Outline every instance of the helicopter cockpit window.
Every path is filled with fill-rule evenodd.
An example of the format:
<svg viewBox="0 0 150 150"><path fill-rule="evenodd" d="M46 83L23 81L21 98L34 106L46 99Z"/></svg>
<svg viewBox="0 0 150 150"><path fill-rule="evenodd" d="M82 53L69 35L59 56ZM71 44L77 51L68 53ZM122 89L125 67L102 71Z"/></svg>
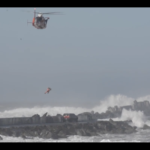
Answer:
<svg viewBox="0 0 150 150"><path fill-rule="evenodd" d="M42 18L40 17L36 17L36 21L38 22L42 21Z"/></svg>

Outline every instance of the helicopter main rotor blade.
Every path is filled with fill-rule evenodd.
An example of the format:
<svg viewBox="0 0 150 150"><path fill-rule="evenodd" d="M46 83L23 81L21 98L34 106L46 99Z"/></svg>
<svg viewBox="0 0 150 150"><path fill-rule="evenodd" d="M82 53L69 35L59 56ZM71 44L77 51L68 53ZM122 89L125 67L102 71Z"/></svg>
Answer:
<svg viewBox="0 0 150 150"><path fill-rule="evenodd" d="M44 13L32 11L28 10L30 11L26 10L22 10L20 11L26 12L39 14L44 15L49 15L47 14L52 15L64 15L60 12L52 12ZM35 10L35 9L34 8L34 10Z"/></svg>
<svg viewBox="0 0 150 150"><path fill-rule="evenodd" d="M43 15L45 14L56 15L54 14L58 15L56 14L60 15L62 13L60 12L51 12L45 13L35 12L38 14L42 14Z"/></svg>
<svg viewBox="0 0 150 150"><path fill-rule="evenodd" d="M34 13L36 10L36 8L34 8L34 11L28 10L20 10L24 12L29 12Z"/></svg>
<svg viewBox="0 0 150 150"><path fill-rule="evenodd" d="M32 11L22 10L20 11L27 12L34 13L34 11Z"/></svg>

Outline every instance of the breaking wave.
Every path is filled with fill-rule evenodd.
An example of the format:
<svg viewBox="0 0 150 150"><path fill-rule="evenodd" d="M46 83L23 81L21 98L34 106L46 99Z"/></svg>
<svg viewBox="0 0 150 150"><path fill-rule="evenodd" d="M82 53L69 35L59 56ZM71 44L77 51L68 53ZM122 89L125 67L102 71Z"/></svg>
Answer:
<svg viewBox="0 0 150 150"><path fill-rule="evenodd" d="M144 123L145 125L147 120L146 117L143 112L139 111L135 111L127 110L123 109L122 114L120 119L123 120L132 120L132 124L137 127L139 127L139 128L144 126Z"/></svg>
<svg viewBox="0 0 150 150"><path fill-rule="evenodd" d="M35 106L31 108L19 108L8 110L0 111L0 118L18 117L30 117L35 114L39 114L40 116L47 112L48 114L53 116L54 115L66 113L75 113L76 115L83 112L88 112L92 111L101 113L106 111L108 107L121 106L132 105L135 98L128 97L123 95L112 95L100 101L99 105L96 106L92 108L73 107L53 107L49 106L45 107ZM138 99L135 100L139 101L150 100L150 95L147 96L138 98ZM125 113L128 113L125 111L124 110L122 115L125 117Z"/></svg>
<svg viewBox="0 0 150 150"><path fill-rule="evenodd" d="M101 113L101 112L105 112L109 106L113 106L117 105L120 106L133 104L132 103L134 99L133 98L129 98L125 96L121 95L113 96L112 94L111 96L106 98L107 99L101 100L99 105L92 108L73 107L54 107L49 106L45 107L35 106L31 108L18 108L9 110L5 110L0 112L0 118L18 117L29 117L35 114L39 114L40 116L47 112L50 115L54 115L66 113L71 113L80 114L78 113L93 111Z"/></svg>

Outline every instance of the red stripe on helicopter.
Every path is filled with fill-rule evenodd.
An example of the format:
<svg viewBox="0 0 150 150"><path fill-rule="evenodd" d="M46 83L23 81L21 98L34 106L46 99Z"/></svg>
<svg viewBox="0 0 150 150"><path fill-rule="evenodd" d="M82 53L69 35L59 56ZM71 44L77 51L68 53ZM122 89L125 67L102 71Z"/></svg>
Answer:
<svg viewBox="0 0 150 150"><path fill-rule="evenodd" d="M35 18L33 18L32 24L34 27Z"/></svg>

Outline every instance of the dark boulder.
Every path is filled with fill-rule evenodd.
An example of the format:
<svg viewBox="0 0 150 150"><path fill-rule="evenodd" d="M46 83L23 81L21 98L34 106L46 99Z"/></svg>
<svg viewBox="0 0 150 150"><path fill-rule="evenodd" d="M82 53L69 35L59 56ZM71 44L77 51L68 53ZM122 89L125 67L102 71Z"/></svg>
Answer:
<svg viewBox="0 0 150 150"><path fill-rule="evenodd" d="M150 126L149 126L145 124L144 125L142 128L144 130L150 129Z"/></svg>
<svg viewBox="0 0 150 150"><path fill-rule="evenodd" d="M0 135L0 140L4 140L3 139Z"/></svg>
<svg viewBox="0 0 150 150"><path fill-rule="evenodd" d="M32 124L36 124L40 123L40 117L37 113L35 116L34 114L31 118L32 122L31 120Z"/></svg>
<svg viewBox="0 0 150 150"><path fill-rule="evenodd" d="M78 114L78 119L79 123L81 121L92 121L93 120L92 115L90 112L83 112L85 113Z"/></svg>
<svg viewBox="0 0 150 150"><path fill-rule="evenodd" d="M46 123L46 121L47 113L45 113L40 119L40 123L43 123L41 124Z"/></svg>

